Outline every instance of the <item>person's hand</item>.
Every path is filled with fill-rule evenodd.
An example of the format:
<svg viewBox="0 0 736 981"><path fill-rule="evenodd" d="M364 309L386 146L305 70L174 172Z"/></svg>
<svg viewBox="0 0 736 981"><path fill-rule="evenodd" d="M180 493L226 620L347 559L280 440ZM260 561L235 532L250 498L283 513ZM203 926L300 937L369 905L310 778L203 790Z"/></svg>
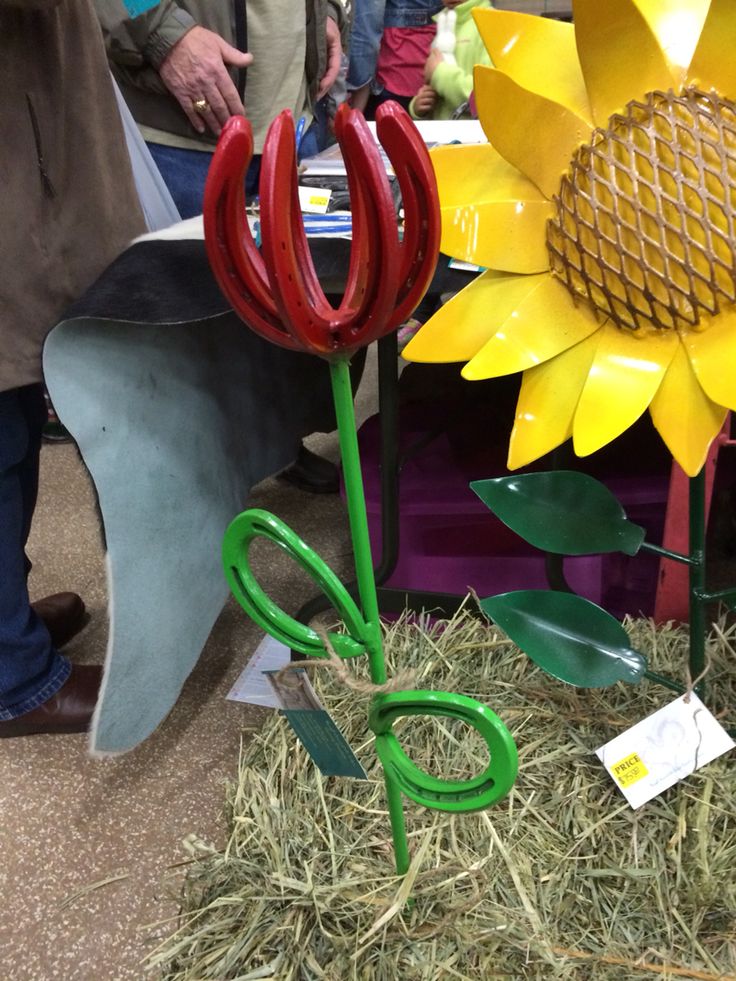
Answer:
<svg viewBox="0 0 736 981"><path fill-rule="evenodd" d="M424 79L426 83L430 83L433 74L440 63L444 60L442 54L435 48L431 48L429 55L425 63L424 70Z"/></svg>
<svg viewBox="0 0 736 981"><path fill-rule="evenodd" d="M251 54L238 51L217 34L196 25L184 35L172 48L160 66L159 73L165 86L177 100L193 126L200 133L204 133L207 126L216 136L231 115L245 115L245 109L226 67L230 65L240 68L250 65L253 59ZM204 103L203 110L198 110L195 106L197 102Z"/></svg>
<svg viewBox="0 0 736 981"><path fill-rule="evenodd" d="M413 100L413 110L417 116L427 116L434 108L437 101L437 93L430 85L423 85L419 90Z"/></svg>
<svg viewBox="0 0 736 981"><path fill-rule="evenodd" d="M340 31L334 19L327 17L326 24L327 62L325 73L320 81L317 96L317 100L321 99L331 87L337 78L341 67L342 48Z"/></svg>

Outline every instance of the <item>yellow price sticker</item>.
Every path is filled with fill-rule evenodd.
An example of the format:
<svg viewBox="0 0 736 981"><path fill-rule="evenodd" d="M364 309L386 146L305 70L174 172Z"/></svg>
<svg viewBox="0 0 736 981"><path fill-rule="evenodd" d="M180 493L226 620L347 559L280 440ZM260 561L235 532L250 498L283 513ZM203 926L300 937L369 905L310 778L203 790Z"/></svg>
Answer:
<svg viewBox="0 0 736 981"><path fill-rule="evenodd" d="M621 787L627 787L632 785L647 776L649 772L643 761L640 757L638 753L631 753L618 762L612 765L610 769L612 774Z"/></svg>

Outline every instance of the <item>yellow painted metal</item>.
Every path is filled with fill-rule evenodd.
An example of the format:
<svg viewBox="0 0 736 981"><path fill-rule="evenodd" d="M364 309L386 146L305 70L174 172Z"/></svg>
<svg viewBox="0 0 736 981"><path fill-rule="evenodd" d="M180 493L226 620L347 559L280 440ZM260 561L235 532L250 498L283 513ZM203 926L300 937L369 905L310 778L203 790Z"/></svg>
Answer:
<svg viewBox="0 0 736 981"><path fill-rule="evenodd" d="M586 304L576 304L564 286L550 276L541 276L537 285L512 312L478 353L465 367L462 373L466 379L475 380L515 373L545 362L599 330L600 324L591 308Z"/></svg>
<svg viewBox="0 0 736 981"><path fill-rule="evenodd" d="M509 75L521 86L555 101L583 119L592 127L592 114L577 53L573 25L533 15L508 11L477 9L472 13L494 66Z"/></svg>
<svg viewBox="0 0 736 981"><path fill-rule="evenodd" d="M488 143L473 145L443 146L431 151L431 157L440 190L442 225L441 251L446 254L484 266L516 273L538 273L549 268L549 258L545 237L545 223L554 213L554 207L531 181L510 164Z"/></svg>
<svg viewBox="0 0 736 981"><path fill-rule="evenodd" d="M651 91L667 90L676 83L664 54L646 18L633 0L614 0L604 3L599 0L574 0L573 10L578 53L596 125L605 127L611 115L622 110L629 101Z"/></svg>
<svg viewBox="0 0 736 981"><path fill-rule="evenodd" d="M636 4L644 15L671 67L678 70L673 74L684 80L686 70L691 62L710 4L710 0L636 0Z"/></svg>
<svg viewBox="0 0 736 981"><path fill-rule="evenodd" d="M736 0L574 0L575 28L526 15L502 11L476 11L476 21L496 67L475 66L475 89L480 118L491 145L443 148L433 152L443 216L442 250L491 268L431 318L404 352L409 361L466 361L463 376L472 380L524 371L509 452L509 466L516 469L537 459L572 435L576 452L586 456L616 438L649 408L655 425L675 458L691 476L698 472L729 408L736 411L736 304L693 331L619 329L609 321L602 325L584 298L572 299L562 284L546 273L545 220L552 214L551 201L577 147L591 138L591 118L604 127L612 114L651 91L693 83L736 98ZM720 260L729 262L728 241L715 235ZM533 273L527 276L502 274L499 269Z"/></svg>
<svg viewBox="0 0 736 981"><path fill-rule="evenodd" d="M508 466L512 470L525 466L554 449L572 436L573 421L579 398L590 368L597 344L594 334L545 363L527 370L523 375L516 413L516 418L509 445Z"/></svg>
<svg viewBox="0 0 736 981"><path fill-rule="evenodd" d="M662 382L651 403L650 412L654 424L674 458L688 475L694 477L699 473L705 462L709 447L723 425L728 410L712 402L703 391L693 372L688 356L682 344L678 344L677 350Z"/></svg>
<svg viewBox="0 0 736 981"><path fill-rule="evenodd" d="M619 328L608 321L598 333L598 344L592 366L580 398L573 427L574 452L583 457L599 449L619 436L635 422L649 406L676 352L679 343L676 331L651 328L635 331Z"/></svg>
<svg viewBox="0 0 736 981"><path fill-rule="evenodd" d="M470 360L523 301L548 274L533 276L506 275L495 271L486 271L440 308L402 351L402 356L409 361L440 363Z"/></svg>
<svg viewBox="0 0 736 981"><path fill-rule="evenodd" d="M736 3L732 0L712 0L710 7L688 74L688 81L705 89L714 88L727 98L736 99Z"/></svg>
<svg viewBox="0 0 736 981"><path fill-rule="evenodd" d="M533 181L548 199L558 192L561 176L567 171L572 156L577 146L589 139L591 132L589 123L558 103L519 85L500 70L477 65L474 72L475 92L479 115L486 136L503 157Z"/></svg>
<svg viewBox="0 0 736 981"><path fill-rule="evenodd" d="M695 374L706 395L714 402L731 410L736 410L736 307L731 306L708 322L700 332L693 331L683 336L683 342L686 348Z"/></svg>

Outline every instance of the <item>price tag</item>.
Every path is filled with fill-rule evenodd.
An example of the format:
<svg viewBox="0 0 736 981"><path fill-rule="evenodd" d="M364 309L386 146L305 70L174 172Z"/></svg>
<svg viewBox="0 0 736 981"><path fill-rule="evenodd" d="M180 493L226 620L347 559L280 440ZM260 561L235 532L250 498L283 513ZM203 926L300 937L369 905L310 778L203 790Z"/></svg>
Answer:
<svg viewBox="0 0 736 981"><path fill-rule="evenodd" d="M319 188L300 185L298 189L300 207L302 212L308 214L326 214L329 204L332 191L326 188Z"/></svg>
<svg viewBox="0 0 736 981"><path fill-rule="evenodd" d="M596 750L597 755L633 809L638 808L696 770L734 748L735 743L697 696L692 693L680 697Z"/></svg>
<svg viewBox="0 0 736 981"><path fill-rule="evenodd" d="M322 707L305 671L293 670L279 677L279 672L265 672L281 703L283 713L320 772L327 776L341 776L367 780L367 774L328 712Z"/></svg>

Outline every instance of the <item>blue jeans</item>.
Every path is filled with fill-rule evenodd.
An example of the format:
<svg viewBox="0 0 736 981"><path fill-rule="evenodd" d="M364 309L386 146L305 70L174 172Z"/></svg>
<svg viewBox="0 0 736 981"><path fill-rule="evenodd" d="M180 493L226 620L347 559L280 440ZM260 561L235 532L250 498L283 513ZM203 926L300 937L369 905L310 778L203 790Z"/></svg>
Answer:
<svg viewBox="0 0 736 981"><path fill-rule="evenodd" d="M30 607L26 578L31 566L24 551L37 498L41 431L47 417L42 386L38 384L0 392L0 571L0 720L7 720L31 711L51 698L65 683L71 671L71 663L54 649L44 624Z"/></svg>
<svg viewBox="0 0 736 981"><path fill-rule="evenodd" d="M211 152L186 149L148 142L149 150L176 205L182 220L202 214L205 183L212 156ZM316 117L303 137L300 147L300 158L314 155L326 145L323 141L326 137L323 131L327 124ZM250 198L257 195L261 164L261 155L254 155L246 175L246 196Z"/></svg>
<svg viewBox="0 0 736 981"><path fill-rule="evenodd" d="M148 142L149 150L170 192L182 219L186 219L202 214L205 183L212 156L212 152L186 149ZM246 195L250 197L257 193L261 159L260 155L255 155L252 160L246 176Z"/></svg>

